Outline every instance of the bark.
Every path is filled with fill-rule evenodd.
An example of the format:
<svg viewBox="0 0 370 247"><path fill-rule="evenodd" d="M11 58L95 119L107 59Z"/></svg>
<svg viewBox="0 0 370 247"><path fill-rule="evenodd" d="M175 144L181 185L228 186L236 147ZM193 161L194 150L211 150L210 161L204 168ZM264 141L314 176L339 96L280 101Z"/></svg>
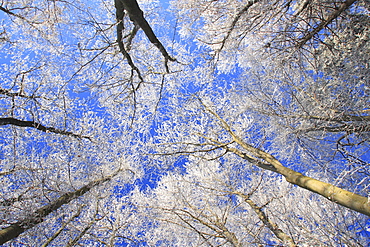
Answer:
<svg viewBox="0 0 370 247"><path fill-rule="evenodd" d="M0 231L0 245L1 245L17 237L22 233L31 228L44 221L44 218L64 205L81 196L88 192L93 188L105 182L109 181L118 174L119 170L110 176L97 180L91 182L79 189L73 192L69 192L64 194L57 199L53 202L35 211L27 218L19 221L1 230Z"/></svg>
<svg viewBox="0 0 370 247"><path fill-rule="evenodd" d="M151 43L153 43L160 51L165 58L166 59L171 61L175 61L175 59L169 56L169 55L164 47L158 39L154 33L152 29L149 24L144 17L143 12L140 8L136 0L121 0L122 3L124 8L128 13L131 20L138 24L142 29Z"/></svg>
<svg viewBox="0 0 370 247"><path fill-rule="evenodd" d="M19 16L15 14L9 10L1 6L0 5L0 10L10 15L11 15L19 17Z"/></svg>
<svg viewBox="0 0 370 247"><path fill-rule="evenodd" d="M338 204L366 215L370 217L370 204L367 198L348 191L340 188L331 184L320 181L310 177L305 176L302 174L284 166L275 158L271 155L263 151L250 146L247 144L241 142L242 146L259 158L265 160L268 164L262 162L255 158L254 159L255 163L261 163L265 166L257 165L260 167L275 172L284 176L286 180L290 183L311 191L320 195ZM250 160L254 158L250 158L253 157L239 151L239 153L232 151L246 160L248 156Z"/></svg>
<svg viewBox="0 0 370 247"><path fill-rule="evenodd" d="M284 166L273 156L259 149L253 147L237 138L236 141L239 144L245 149L250 152L255 156L259 158L258 159L239 151L239 153L233 151L236 149L230 150L244 159L250 160L252 159L259 167L275 172L284 176L286 180L290 183L311 191L320 195L338 204L366 215L370 217L370 204L367 198L348 191L340 188L331 184L320 181L310 177L305 176L302 174ZM263 159L267 164L258 160ZM259 164L264 164L262 165L258 165Z"/></svg>

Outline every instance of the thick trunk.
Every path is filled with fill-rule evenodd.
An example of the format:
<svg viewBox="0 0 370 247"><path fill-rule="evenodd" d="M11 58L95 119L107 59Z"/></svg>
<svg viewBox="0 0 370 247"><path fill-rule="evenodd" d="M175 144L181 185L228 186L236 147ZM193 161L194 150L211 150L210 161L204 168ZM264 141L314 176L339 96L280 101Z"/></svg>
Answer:
<svg viewBox="0 0 370 247"><path fill-rule="evenodd" d="M323 182L306 176L302 174L284 166L272 155L243 141L240 137L235 134L227 123L215 112L200 101L206 109L208 111L218 119L222 124L224 128L231 136L234 142L238 144L246 150L250 154L247 154L235 148L231 148L224 145L220 146L221 147L236 154L242 158L245 159L259 167L275 172L284 176L288 182L294 184L318 194L338 204L366 215L370 217L370 202L367 198L345 190L328 183Z"/></svg>
<svg viewBox="0 0 370 247"><path fill-rule="evenodd" d="M370 204L367 198L359 195L340 188L328 183L323 182L306 176L300 173L284 167L284 171L278 172L285 177L288 182L309 190L323 196L331 201L366 215L370 217Z"/></svg>
<svg viewBox="0 0 370 247"><path fill-rule="evenodd" d="M302 174L284 166L273 156L259 149L257 149L243 142L238 137L233 139L254 156L249 155L248 155L234 148L229 148L228 150L233 152L244 159L246 159L260 167L277 173L283 175L288 182L309 190L322 196L336 203L361 213L370 216L370 204L367 198L348 191L327 183L305 176ZM262 158L266 162L260 162ZM259 159L252 157L257 156Z"/></svg>

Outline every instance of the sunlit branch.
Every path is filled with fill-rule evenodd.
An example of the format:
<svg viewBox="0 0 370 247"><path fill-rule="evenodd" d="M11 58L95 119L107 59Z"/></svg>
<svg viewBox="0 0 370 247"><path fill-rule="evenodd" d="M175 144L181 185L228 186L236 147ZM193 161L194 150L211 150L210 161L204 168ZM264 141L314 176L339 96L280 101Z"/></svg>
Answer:
<svg viewBox="0 0 370 247"><path fill-rule="evenodd" d="M14 168L13 170L2 172L0 172L0 176L3 176L11 174L14 172Z"/></svg>
<svg viewBox="0 0 370 247"><path fill-rule="evenodd" d="M43 125L40 123L33 121L29 121L21 120L13 118L0 118L0 126L5 125L12 125L20 127L29 127L37 129L46 133L52 132L53 133L69 136L77 138L84 138L89 140L92 141L91 137L85 136L62 130L54 128L55 127L47 127Z"/></svg>
<svg viewBox="0 0 370 247"><path fill-rule="evenodd" d="M254 156L244 156L246 160L255 162L261 159L268 163L273 169L268 169L282 175L283 175L288 182L294 184L318 194L336 203L366 215L370 216L370 204L367 198L340 188L331 184L320 181L304 175L282 165L282 163L272 155L258 148L256 148L246 143L232 131L231 127L214 111L213 111L199 99L199 100L206 110L222 123L223 128L229 133L235 142L253 155ZM237 153L240 157L243 157Z"/></svg>
<svg viewBox="0 0 370 247"><path fill-rule="evenodd" d="M195 154L201 152L209 152L217 150L221 148L221 147L218 146L213 148L207 149L198 150L188 151L181 151L165 153L155 153L150 155L155 155L159 156L158 155L162 156L167 155L173 155L190 154Z"/></svg>
<svg viewBox="0 0 370 247"><path fill-rule="evenodd" d="M208 219L210 223L207 222L188 211L183 209L177 209L177 211L179 211L189 216L194 220L207 227L218 234L220 235L218 237L226 238L224 239L236 247L239 246L238 240L237 240L236 236L225 227L223 223L217 222L213 222L212 220ZM202 216L206 217L205 215Z"/></svg>
<svg viewBox="0 0 370 247"><path fill-rule="evenodd" d="M278 227L278 225L272 221L262 209L262 207L258 207L256 203L252 200L251 200L249 195L247 195L240 193L236 192L235 194L236 194L243 198L246 203L252 208L257 215L259 219L263 222L265 226L271 230L276 237L280 239L284 243L286 243L289 247L293 247L297 246L292 238Z"/></svg>
<svg viewBox="0 0 370 247"><path fill-rule="evenodd" d="M182 221L198 234L209 246L213 246L209 243L208 239L213 236L211 236L207 238L206 235L209 235L204 233L203 233L200 231L187 220L186 220L178 213L174 210L173 209L174 214Z"/></svg>

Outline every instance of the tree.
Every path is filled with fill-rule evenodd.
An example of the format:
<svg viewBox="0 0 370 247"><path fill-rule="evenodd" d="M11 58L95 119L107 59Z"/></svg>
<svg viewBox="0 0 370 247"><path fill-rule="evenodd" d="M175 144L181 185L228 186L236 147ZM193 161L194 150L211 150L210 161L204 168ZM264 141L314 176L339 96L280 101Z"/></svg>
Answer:
<svg viewBox="0 0 370 247"><path fill-rule="evenodd" d="M348 210L330 205L329 201L316 198L311 202L312 194L291 186L277 177L257 169L252 171L237 163L231 158L221 164L217 161L209 162L195 158L190 160L185 174L171 173L163 178L155 190L143 192L135 191L135 197L140 210L146 217L142 221L154 220L155 224L147 226L145 239L149 239L152 245L167 245L173 243L180 246L192 245L205 246L214 246L222 244L226 246L241 246L256 245L265 246L274 245L299 246L305 244L309 246L322 245L336 246L341 244L366 245L366 239L357 238L354 233L346 230L327 219L333 217L338 219L345 224L353 224L353 214ZM325 228L317 227L316 223L319 218L328 223ZM234 164L230 166L224 166L229 162ZM267 179L268 183L263 185Z"/></svg>
<svg viewBox="0 0 370 247"><path fill-rule="evenodd" d="M0 195L2 243L10 244L77 245L191 245L188 239L195 239L199 245L288 245L365 246L369 238L369 126L369 22L367 1L293 1L289 0L265 1L172 1L167 11L160 2L127 0L105 1L60 1L32 0L28 1L2 1L0 8L1 81L0 92L1 112ZM124 171L108 182L100 183L120 168Z"/></svg>
<svg viewBox="0 0 370 247"><path fill-rule="evenodd" d="M8 241L19 236L22 233L28 229L31 228L40 223L44 220L44 218L64 205L69 203L74 199L82 196L89 191L95 187L105 182L109 181L121 171L119 170L113 174L113 175L99 179L100 180L93 181L86 185L75 191L66 193L47 205L40 208L35 211L29 216L27 218L12 224L5 228L0 231L0 244L3 244Z"/></svg>

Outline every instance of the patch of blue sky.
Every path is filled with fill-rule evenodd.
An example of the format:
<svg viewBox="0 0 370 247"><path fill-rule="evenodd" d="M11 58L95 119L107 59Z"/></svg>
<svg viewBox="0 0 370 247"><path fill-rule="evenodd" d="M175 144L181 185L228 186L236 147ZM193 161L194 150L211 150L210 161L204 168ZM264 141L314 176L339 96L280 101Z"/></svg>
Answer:
<svg viewBox="0 0 370 247"><path fill-rule="evenodd" d="M365 225L362 225L363 222L355 222L355 224L348 226L348 230L350 231L354 231L360 236L368 239L370 245L370 219L368 219L365 223Z"/></svg>

